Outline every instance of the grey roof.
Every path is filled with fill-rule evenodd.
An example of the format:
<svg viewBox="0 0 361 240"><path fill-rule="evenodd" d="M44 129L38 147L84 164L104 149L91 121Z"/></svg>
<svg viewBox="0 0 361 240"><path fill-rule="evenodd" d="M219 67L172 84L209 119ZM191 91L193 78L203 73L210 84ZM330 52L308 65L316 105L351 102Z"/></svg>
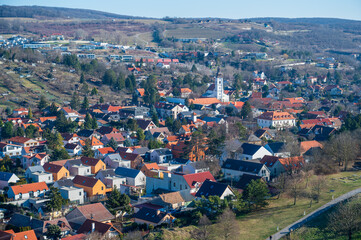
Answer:
<svg viewBox="0 0 361 240"><path fill-rule="evenodd" d="M227 159L222 166L222 168L227 169L238 171L246 172L256 174L258 174L264 164L259 163L250 161L237 160L233 159Z"/></svg>
<svg viewBox="0 0 361 240"><path fill-rule="evenodd" d="M274 143L269 143L265 146L269 145L268 146L268 148L266 147L266 149L271 150L272 153L278 153L282 152L282 150L285 145L285 143L283 142L272 142Z"/></svg>
<svg viewBox="0 0 361 240"><path fill-rule="evenodd" d="M62 179L57 181L53 184L55 185L56 184L59 188L61 187L65 187L63 186L67 187L74 186L74 184L72 180L70 179Z"/></svg>
<svg viewBox="0 0 361 240"><path fill-rule="evenodd" d="M160 222L167 214L164 212L159 212L159 215L157 211L158 210L148 208L146 207L142 207L134 216L134 218L136 218L144 220L149 222L156 223L156 224Z"/></svg>
<svg viewBox="0 0 361 240"><path fill-rule="evenodd" d="M210 196L216 196L221 197L226 190L228 186L227 184L220 183L211 181L209 180L205 180L202 185L195 195L197 197L201 197L203 196L207 198Z"/></svg>
<svg viewBox="0 0 361 240"><path fill-rule="evenodd" d="M160 148L158 149L154 149L154 151L156 151L159 155L163 155L172 154L171 150L167 148Z"/></svg>
<svg viewBox="0 0 361 240"><path fill-rule="evenodd" d="M122 167L118 167L115 171L116 174L124 177L128 177L135 178L140 172L140 170L133 169Z"/></svg>
<svg viewBox="0 0 361 240"><path fill-rule="evenodd" d="M243 150L243 152L241 153L248 155L254 155L262 146L254 144L244 143L243 143L241 147Z"/></svg>
<svg viewBox="0 0 361 240"><path fill-rule="evenodd" d="M251 134L248 139L249 142L258 142L262 140L253 134Z"/></svg>
<svg viewBox="0 0 361 240"><path fill-rule="evenodd" d="M243 189L244 190L252 180L259 180L263 178L260 176L253 175L247 174L243 174L240 178L238 182L235 185L235 187L239 189Z"/></svg>
<svg viewBox="0 0 361 240"><path fill-rule="evenodd" d="M0 172L0 181L7 181L12 177L14 173L2 172Z"/></svg>
<svg viewBox="0 0 361 240"><path fill-rule="evenodd" d="M143 155L150 150L149 149L148 147L140 147L142 148L138 148L134 149L133 153L136 154Z"/></svg>
<svg viewBox="0 0 361 240"><path fill-rule="evenodd" d="M42 232L43 228L43 221L36 219L32 219L28 216L20 214L15 213L11 218L8 224L11 225L18 227L25 227L29 226L36 231L41 232Z"/></svg>
<svg viewBox="0 0 361 240"><path fill-rule="evenodd" d="M100 175L102 175L104 177L111 176L109 177L116 176L114 169L107 169L105 170L100 170L96 175L96 177Z"/></svg>
<svg viewBox="0 0 361 240"><path fill-rule="evenodd" d="M107 155L107 159L108 158L112 160L122 160L122 159L119 153L114 153Z"/></svg>
<svg viewBox="0 0 361 240"><path fill-rule="evenodd" d="M45 171L43 167L44 166L32 166L28 167L28 170L31 172L44 172Z"/></svg>

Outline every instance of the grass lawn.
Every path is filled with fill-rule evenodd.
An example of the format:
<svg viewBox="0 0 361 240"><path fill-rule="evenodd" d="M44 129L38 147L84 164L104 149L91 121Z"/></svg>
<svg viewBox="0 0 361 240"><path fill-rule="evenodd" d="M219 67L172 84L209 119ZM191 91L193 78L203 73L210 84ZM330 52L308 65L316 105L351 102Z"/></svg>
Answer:
<svg viewBox="0 0 361 240"><path fill-rule="evenodd" d="M272 234L277 233L277 226L280 230L302 217L305 210L307 215L309 213L326 203L332 200L332 194L335 198L356 188L361 187L361 171L355 172L344 172L327 176L327 182L328 184L324 189L321 194L319 203L313 204L310 209L309 203L310 203L309 199L301 198L297 199L296 205L293 205L293 199L281 194L281 199L272 199L269 201L269 205L266 209L251 213L239 218L241 229L240 239L265 239Z"/></svg>

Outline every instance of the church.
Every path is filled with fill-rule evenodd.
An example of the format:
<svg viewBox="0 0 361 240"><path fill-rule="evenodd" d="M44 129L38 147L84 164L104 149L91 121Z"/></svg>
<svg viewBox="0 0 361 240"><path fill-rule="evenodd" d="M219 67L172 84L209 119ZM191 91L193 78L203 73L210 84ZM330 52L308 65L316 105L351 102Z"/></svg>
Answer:
<svg viewBox="0 0 361 240"><path fill-rule="evenodd" d="M229 102L229 97L228 95L224 93L224 88L223 79L221 75L222 74L217 73L217 75L215 78L215 83L210 85L207 90L202 96L202 97L211 98L216 98L222 102Z"/></svg>

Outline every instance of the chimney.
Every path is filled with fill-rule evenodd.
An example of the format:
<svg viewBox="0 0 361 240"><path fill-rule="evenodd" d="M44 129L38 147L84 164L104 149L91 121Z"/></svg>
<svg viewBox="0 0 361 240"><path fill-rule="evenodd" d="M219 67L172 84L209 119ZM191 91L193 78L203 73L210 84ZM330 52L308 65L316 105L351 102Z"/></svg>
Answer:
<svg viewBox="0 0 361 240"><path fill-rule="evenodd" d="M196 123L197 119L197 114L194 112L193 111L192 118L193 123Z"/></svg>
<svg viewBox="0 0 361 240"><path fill-rule="evenodd" d="M95 223L93 221L92 226L91 232L93 233L95 230Z"/></svg>
<svg viewBox="0 0 361 240"><path fill-rule="evenodd" d="M93 219L93 213L90 214L90 219Z"/></svg>

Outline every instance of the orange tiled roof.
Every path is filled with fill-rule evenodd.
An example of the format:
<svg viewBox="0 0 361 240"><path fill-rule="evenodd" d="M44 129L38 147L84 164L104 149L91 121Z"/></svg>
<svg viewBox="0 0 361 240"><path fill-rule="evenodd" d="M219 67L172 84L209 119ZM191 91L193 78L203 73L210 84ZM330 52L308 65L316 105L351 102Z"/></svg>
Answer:
<svg viewBox="0 0 361 240"><path fill-rule="evenodd" d="M143 88L139 88L137 89L139 93L143 98L145 91L145 89Z"/></svg>
<svg viewBox="0 0 361 240"><path fill-rule="evenodd" d="M316 140L313 140L309 141L304 141L300 143L300 149L302 153L307 152L309 149L318 147L323 148L323 145L317 141Z"/></svg>
<svg viewBox="0 0 361 240"><path fill-rule="evenodd" d="M271 111L270 112L266 112L261 115L258 117L259 119L272 120L292 120L296 118L287 112Z"/></svg>
<svg viewBox="0 0 361 240"><path fill-rule="evenodd" d="M111 147L104 147L106 148L101 148L97 149L100 153L104 155L104 154L113 153L115 152L113 148Z"/></svg>
<svg viewBox="0 0 361 240"><path fill-rule="evenodd" d="M91 146L99 146L104 145L101 141L96 138L97 137L92 136L91 141Z"/></svg>
<svg viewBox="0 0 361 240"><path fill-rule="evenodd" d="M192 93L192 90L188 88L180 88L180 92L183 93Z"/></svg>
<svg viewBox="0 0 361 240"><path fill-rule="evenodd" d="M10 187L16 196L17 195L20 193L24 193L35 192L39 190L40 191L44 190L48 190L48 187L46 183L44 182L39 182L37 183L33 183L20 185L12 186Z"/></svg>
<svg viewBox="0 0 361 240"><path fill-rule="evenodd" d="M221 101L216 98L197 98L193 99L189 99L189 102L195 104L206 105L210 105L216 103L220 103Z"/></svg>
<svg viewBox="0 0 361 240"><path fill-rule="evenodd" d="M154 162L155 163L148 163L144 164L144 167L148 169L149 170L159 170L159 168L158 164Z"/></svg>

